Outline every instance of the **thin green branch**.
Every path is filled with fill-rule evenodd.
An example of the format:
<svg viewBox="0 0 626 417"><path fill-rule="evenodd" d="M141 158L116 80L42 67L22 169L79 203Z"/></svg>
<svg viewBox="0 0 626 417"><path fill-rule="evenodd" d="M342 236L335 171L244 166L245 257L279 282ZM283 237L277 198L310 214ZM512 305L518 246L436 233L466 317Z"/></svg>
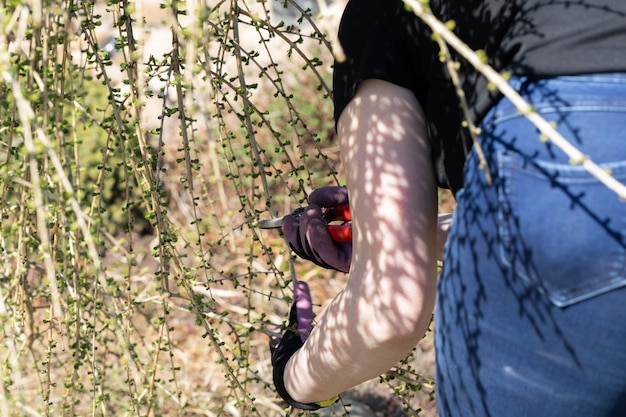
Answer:
<svg viewBox="0 0 626 417"><path fill-rule="evenodd" d="M617 194L621 200L626 200L626 186L617 180L605 169L597 165L586 155L581 152L564 137L547 121L508 84L504 77L483 61L479 56L440 21L434 16L427 6L427 2L414 0L404 0L405 4L411 8L417 16L425 22L437 36L439 36L462 56L506 97L514 104L521 114L530 120L537 128L541 134L547 138L565 153L569 158L572 164L580 165L606 186Z"/></svg>

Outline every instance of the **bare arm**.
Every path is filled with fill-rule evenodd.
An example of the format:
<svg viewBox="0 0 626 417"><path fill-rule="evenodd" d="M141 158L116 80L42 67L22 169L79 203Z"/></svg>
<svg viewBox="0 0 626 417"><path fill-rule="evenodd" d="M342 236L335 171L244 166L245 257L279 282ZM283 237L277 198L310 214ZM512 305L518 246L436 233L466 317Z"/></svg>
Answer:
<svg viewBox="0 0 626 417"><path fill-rule="evenodd" d="M338 128L353 220L353 257L348 283L331 303L302 349L292 357L285 371L286 389L296 401L307 402L326 400L351 387L381 374L393 366L410 351L424 334L432 313L436 288L436 232L437 216L436 191L422 111L413 94L408 90L380 80L368 80L361 84L354 98L340 116Z"/></svg>

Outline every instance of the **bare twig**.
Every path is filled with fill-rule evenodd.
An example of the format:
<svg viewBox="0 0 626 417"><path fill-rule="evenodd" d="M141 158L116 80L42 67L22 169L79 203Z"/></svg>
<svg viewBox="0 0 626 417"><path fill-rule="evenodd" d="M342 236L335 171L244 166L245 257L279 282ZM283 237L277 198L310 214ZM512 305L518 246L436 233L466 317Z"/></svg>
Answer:
<svg viewBox="0 0 626 417"><path fill-rule="evenodd" d="M542 134L563 151L569 158L572 164L580 165L601 182L618 195L621 200L626 200L626 186L617 180L605 169L595 163L586 155L581 152L565 138L547 121L536 112L506 81L502 75L497 72L490 66L484 63L478 55L432 14L423 1L411 0L404 0L405 4L411 8L417 16L421 18L431 29L462 56L506 97L516 106L520 113L530 120Z"/></svg>

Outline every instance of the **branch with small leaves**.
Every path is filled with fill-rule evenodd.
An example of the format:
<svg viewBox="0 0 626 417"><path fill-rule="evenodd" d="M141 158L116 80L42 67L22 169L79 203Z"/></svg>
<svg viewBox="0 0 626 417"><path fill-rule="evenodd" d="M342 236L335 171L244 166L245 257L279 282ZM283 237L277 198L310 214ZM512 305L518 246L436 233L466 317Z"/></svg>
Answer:
<svg viewBox="0 0 626 417"><path fill-rule="evenodd" d="M428 5L428 1L404 0L405 4L421 19L429 26L439 39L455 50L464 58L509 100L515 105L519 112L536 126L541 135L563 151L569 158L571 164L581 166L606 186L617 194L621 200L626 200L626 186L614 178L611 173L594 162L579 150L557 131L553 125L547 121L508 84L504 76L493 69L480 54L473 50L453 33L447 26L433 15ZM485 157L482 157L481 164L486 167ZM454 68L449 65L448 68L452 68L454 73Z"/></svg>

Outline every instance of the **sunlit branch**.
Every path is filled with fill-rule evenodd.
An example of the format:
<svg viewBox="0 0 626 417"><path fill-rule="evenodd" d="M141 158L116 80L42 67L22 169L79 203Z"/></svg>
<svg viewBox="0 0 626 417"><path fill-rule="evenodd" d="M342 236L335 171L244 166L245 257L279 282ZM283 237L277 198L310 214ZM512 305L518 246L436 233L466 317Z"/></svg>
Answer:
<svg viewBox="0 0 626 417"><path fill-rule="evenodd" d="M514 104L521 114L531 121L537 128L539 132L563 151L569 157L571 164L580 165L606 186L617 194L621 200L626 200L626 186L617 180L605 169L598 165L574 146L564 137L547 121L534 110L532 106L523 99L507 82L504 77L483 61L479 56L440 21L435 17L427 7L427 2L414 0L404 0L405 4L412 9L414 13L428 25L436 35L440 37L463 57L507 98Z"/></svg>

